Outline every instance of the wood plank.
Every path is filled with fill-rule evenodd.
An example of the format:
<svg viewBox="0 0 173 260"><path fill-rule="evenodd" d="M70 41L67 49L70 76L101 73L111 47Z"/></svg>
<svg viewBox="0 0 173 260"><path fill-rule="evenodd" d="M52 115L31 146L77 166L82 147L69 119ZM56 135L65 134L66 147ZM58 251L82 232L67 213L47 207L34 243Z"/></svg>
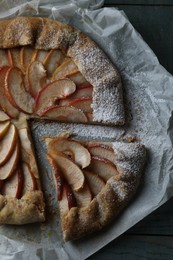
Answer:
<svg viewBox="0 0 173 260"><path fill-rule="evenodd" d="M163 5L161 6L168 5L173 5L173 1L171 0L105 0L105 5L114 5L112 6L119 5L153 5L151 6L156 5Z"/></svg>
<svg viewBox="0 0 173 260"><path fill-rule="evenodd" d="M160 62L169 72L173 74L173 50L172 52L173 44L173 6L169 7L163 7L157 6L153 7L145 6L134 6L128 5L130 6L119 6L119 10L124 10L129 19L133 25L141 35L155 53L158 58Z"/></svg>
<svg viewBox="0 0 173 260"><path fill-rule="evenodd" d="M173 259L173 237L167 236L135 236L123 235L118 239L113 241L103 249L102 249L96 253L92 256L87 259L90 260L114 260L112 259L121 260L135 260L144 259L157 260L155 259L164 260L168 260Z"/></svg>

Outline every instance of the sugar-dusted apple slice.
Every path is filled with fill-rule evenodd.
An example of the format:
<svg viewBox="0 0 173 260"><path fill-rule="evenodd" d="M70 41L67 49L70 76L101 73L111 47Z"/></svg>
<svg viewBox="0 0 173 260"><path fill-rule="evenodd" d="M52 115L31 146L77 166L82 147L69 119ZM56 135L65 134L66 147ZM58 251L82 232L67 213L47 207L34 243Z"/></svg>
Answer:
<svg viewBox="0 0 173 260"><path fill-rule="evenodd" d="M38 179L39 178L38 169L34 153L34 149L33 148L29 131L29 129L25 127L26 128L23 128L18 131L21 145L21 150L22 152L21 157L22 155L22 160L28 164L31 170L31 171L36 179Z"/></svg>
<svg viewBox="0 0 173 260"><path fill-rule="evenodd" d="M88 120L88 122L93 122L93 113L91 112L86 112L85 114Z"/></svg>
<svg viewBox="0 0 173 260"><path fill-rule="evenodd" d="M9 49L8 50L8 57L10 66L19 68L19 69L21 68L20 57L20 48L11 48Z"/></svg>
<svg viewBox="0 0 173 260"><path fill-rule="evenodd" d="M110 161L115 164L116 162L116 160L113 148L107 145L103 144L92 143L88 145L88 149L91 155L93 156L97 156Z"/></svg>
<svg viewBox="0 0 173 260"><path fill-rule="evenodd" d="M51 168L53 172L53 174L54 182L57 194L58 200L61 200L62 198L63 193L64 179L63 175L60 169L56 163L54 159L52 159L52 157L48 154L47 153L47 158L49 162L50 166L51 164Z"/></svg>
<svg viewBox="0 0 173 260"><path fill-rule="evenodd" d="M101 177L90 171L85 170L83 171L85 176L85 177L87 181L91 191L94 196L96 196L102 189L103 187L104 189L105 183Z"/></svg>
<svg viewBox="0 0 173 260"><path fill-rule="evenodd" d="M77 108L83 111L83 112L87 112L91 113L92 111L91 105L92 103L92 98L90 97L86 97L82 98L74 99L69 102L69 106L72 106Z"/></svg>
<svg viewBox="0 0 173 260"><path fill-rule="evenodd" d="M15 170L12 176L6 180L5 181L2 189L1 190L1 194L6 195L20 199L22 194L23 187L24 181L23 171L20 165L15 169Z"/></svg>
<svg viewBox="0 0 173 260"><path fill-rule="evenodd" d="M59 206L60 212L62 216L67 214L69 210L73 207L76 207L77 205L75 197L71 188L70 185L66 184L64 186L61 200L59 200Z"/></svg>
<svg viewBox="0 0 173 260"><path fill-rule="evenodd" d="M56 105L49 108L42 113L42 116L55 120L67 122L73 122L86 123L88 121L86 115L80 110L74 107L62 106L56 106Z"/></svg>
<svg viewBox="0 0 173 260"><path fill-rule="evenodd" d="M91 86L87 86L80 89L77 89L75 92L75 93L64 99L60 100L59 105L66 105L68 106L72 100L76 99L85 98L87 97L88 98L90 97L91 99L92 95L93 87Z"/></svg>
<svg viewBox="0 0 173 260"><path fill-rule="evenodd" d="M9 63L7 51L4 49L0 49L0 67L5 66L9 66L10 64Z"/></svg>
<svg viewBox="0 0 173 260"><path fill-rule="evenodd" d="M43 88L38 94L35 100L35 109L37 112L37 114L42 115L42 112L46 109L50 107L55 104L58 100L66 97L70 95L75 92L76 88L76 86L73 81L72 81L68 79L59 79L61 80L56 80L50 83Z"/></svg>
<svg viewBox="0 0 173 260"><path fill-rule="evenodd" d="M33 191L37 189L37 183L35 177L34 177L28 164L26 163L22 163L22 166L24 178L23 186L22 195L27 194L25 193Z"/></svg>
<svg viewBox="0 0 173 260"><path fill-rule="evenodd" d="M9 120L10 119L8 115L3 111L0 110L0 122L4 122Z"/></svg>
<svg viewBox="0 0 173 260"><path fill-rule="evenodd" d="M0 141L2 139L7 132L10 126L10 122L8 121L1 122L0 120Z"/></svg>
<svg viewBox="0 0 173 260"><path fill-rule="evenodd" d="M26 81L29 87L30 92L33 97L37 97L36 96L43 87L45 85L46 81L46 71L42 63L36 60L36 61L31 62L27 68L26 73Z"/></svg>
<svg viewBox="0 0 173 260"><path fill-rule="evenodd" d="M105 182L106 181L113 176L117 176L119 174L117 170L115 165L113 163L106 159L104 159L100 157L96 156L92 156L91 158L91 162L88 168L91 171L102 178Z"/></svg>
<svg viewBox="0 0 173 260"><path fill-rule="evenodd" d="M54 152L58 151L64 153L69 156L70 156L73 161L79 166L82 168L84 168L88 166L90 164L91 158L90 154L86 148L81 144L77 141L59 137L60 138L53 139L48 145L48 150L51 154L52 150Z"/></svg>
<svg viewBox="0 0 173 260"><path fill-rule="evenodd" d="M9 127L8 125L8 130L4 137L0 140L0 166L4 164L8 161L12 154L15 148L17 142L18 136L17 130L15 126L12 124L11 123Z"/></svg>
<svg viewBox="0 0 173 260"><path fill-rule="evenodd" d="M81 208L81 207L85 207L89 205L92 199L92 194L90 188L89 188L87 183L85 181L84 187L79 191L74 191L74 195L76 199L77 205L77 206Z"/></svg>
<svg viewBox="0 0 173 260"><path fill-rule="evenodd" d="M9 160L2 166L0 166L0 180L4 180L10 177L14 172L18 164L19 157L20 153L19 144L17 143L15 148Z"/></svg>
<svg viewBox="0 0 173 260"><path fill-rule="evenodd" d="M35 57L36 61L43 63L44 63L44 61L46 58L49 52L50 51L42 50L35 50Z"/></svg>
<svg viewBox="0 0 173 260"><path fill-rule="evenodd" d="M36 57L37 56L33 54L35 54L35 49L29 46L23 46L20 51L20 62L22 71L25 73L28 65L33 61L34 61Z"/></svg>
<svg viewBox="0 0 173 260"><path fill-rule="evenodd" d="M0 103L1 107L11 119L12 117L13 119L18 117L19 116L19 112L18 109L17 109L12 105L8 99L5 94L5 77L7 72L10 67L6 66L4 66L0 68L0 98L1 96L0 101Z"/></svg>
<svg viewBox="0 0 173 260"><path fill-rule="evenodd" d="M57 67L60 66L60 65L64 59L64 57L63 53L59 50L50 50L45 58L43 62L43 64L47 72L48 76L51 76Z"/></svg>
<svg viewBox="0 0 173 260"><path fill-rule="evenodd" d="M68 74L68 78L70 78L78 87L82 86L86 86L90 85L89 83L84 77L81 73L82 72L76 71L74 72L69 75Z"/></svg>
<svg viewBox="0 0 173 260"><path fill-rule="evenodd" d="M71 185L72 189L76 191L82 189L84 184L84 177L83 173L79 167L69 158L65 155L57 151L55 154L55 152L48 155L55 161L55 162L62 172L63 175L68 184Z"/></svg>
<svg viewBox="0 0 173 260"><path fill-rule="evenodd" d="M72 60L73 59L68 58L70 59L68 59L65 61L58 67L57 68L53 74L53 79L56 80L54 79L59 79L67 77L74 73L79 71L77 66L76 65Z"/></svg>
<svg viewBox="0 0 173 260"><path fill-rule="evenodd" d="M19 111L29 114L33 113L34 100L29 93L25 90L24 83L23 79L22 72L17 68L10 67L7 72L5 78L5 93L12 105L16 107Z"/></svg>

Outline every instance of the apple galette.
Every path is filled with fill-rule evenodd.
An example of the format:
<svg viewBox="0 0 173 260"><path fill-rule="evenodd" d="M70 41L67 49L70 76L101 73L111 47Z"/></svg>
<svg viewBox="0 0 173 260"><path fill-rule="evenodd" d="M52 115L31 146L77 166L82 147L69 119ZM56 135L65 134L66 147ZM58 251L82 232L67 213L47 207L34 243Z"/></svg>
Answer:
<svg viewBox="0 0 173 260"><path fill-rule="evenodd" d="M53 172L59 205L63 234L65 240L73 240L101 229L113 220L126 205L136 192L143 169L146 157L146 151L144 146L138 143L112 142L113 143L94 141L80 141L69 138L68 135L63 135L56 138L46 138L47 150L47 156Z"/></svg>
<svg viewBox="0 0 173 260"><path fill-rule="evenodd" d="M89 37L68 25L44 18L18 17L14 19L0 21L0 224L22 224L36 222L41 222L45 220L45 208L38 170L28 126L26 121L32 118L65 122L90 123L114 125L123 125L125 121L121 78L117 70L104 53ZM62 135L54 139L46 138L47 148L47 157L53 170L59 204L63 232L65 241L75 239L100 229L109 223L126 205L136 191L145 161L145 149L140 143L124 143L120 142L110 143L72 140L69 136Z"/></svg>

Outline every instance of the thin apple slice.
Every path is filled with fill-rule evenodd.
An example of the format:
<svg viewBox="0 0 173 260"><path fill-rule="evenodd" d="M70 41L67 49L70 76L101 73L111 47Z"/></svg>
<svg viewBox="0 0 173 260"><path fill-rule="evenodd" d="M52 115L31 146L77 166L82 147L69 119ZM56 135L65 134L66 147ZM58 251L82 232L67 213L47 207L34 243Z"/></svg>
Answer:
<svg viewBox="0 0 173 260"><path fill-rule="evenodd" d="M8 130L10 126L10 122L8 121L4 121L6 122L0 122L0 140L4 137Z"/></svg>
<svg viewBox="0 0 173 260"><path fill-rule="evenodd" d="M110 161L115 164L116 164L116 160L113 148L107 145L101 144L97 143L99 144L90 144L88 147L88 149L91 155L93 156L97 156Z"/></svg>
<svg viewBox="0 0 173 260"><path fill-rule="evenodd" d="M63 175L61 171L57 165L54 159L50 158L52 157L48 155L50 154L48 154L46 155L50 165L51 165L51 170L52 168L54 181L55 186L58 199L59 200L63 199L62 198L63 190L64 183L65 183Z"/></svg>
<svg viewBox="0 0 173 260"><path fill-rule="evenodd" d="M68 78L72 80L76 85L80 87L81 85L84 86L90 85L89 83L84 77L81 73L82 72L76 71L75 71L69 75L68 74Z"/></svg>
<svg viewBox="0 0 173 260"><path fill-rule="evenodd" d="M13 173L17 166L19 158L19 153L20 155L19 148L19 144L17 143L12 155L11 156L9 160L4 165L0 167L0 180L4 180L10 177Z"/></svg>
<svg viewBox="0 0 173 260"><path fill-rule="evenodd" d="M0 67L5 66L9 66L10 64L9 63L7 51L4 49L0 49Z"/></svg>
<svg viewBox="0 0 173 260"><path fill-rule="evenodd" d="M76 200L73 194L73 192L70 186L71 185L65 184L63 190L62 198L59 202L59 207L61 215L66 215L68 212L72 207L76 207L77 205Z"/></svg>
<svg viewBox="0 0 173 260"><path fill-rule="evenodd" d="M90 165L89 165L88 169L94 173L99 176L105 181L106 181L113 176L115 176L119 174L117 170L115 165L111 162L108 160L101 158L97 156L92 156Z"/></svg>
<svg viewBox="0 0 173 260"><path fill-rule="evenodd" d="M0 98L1 96L0 100L0 104L2 108L10 118L14 118L13 119L18 117L19 115L19 111L12 105L8 99L5 94L5 77L7 72L10 67L6 66L0 68Z"/></svg>
<svg viewBox="0 0 173 260"><path fill-rule="evenodd" d="M51 141L48 146L48 150L51 154L52 150L54 152L59 151L57 152L61 152L67 155L71 154L70 158L72 155L72 160L74 160L76 164L82 168L84 168L88 166L90 164L91 158L90 154L86 148L78 142L74 140L71 140L63 138L56 138Z"/></svg>
<svg viewBox="0 0 173 260"><path fill-rule="evenodd" d="M20 60L21 68L24 74L26 71L27 67L31 62L35 60L36 56L37 55L33 55L35 54L35 49L29 46L25 46L21 48L20 53Z"/></svg>
<svg viewBox="0 0 173 260"><path fill-rule="evenodd" d="M81 207L85 207L89 205L92 199L92 195L90 189L87 184L88 183L85 183L83 188L79 191L74 191L74 195L76 199L77 203L77 206L81 208Z"/></svg>
<svg viewBox="0 0 173 260"><path fill-rule="evenodd" d="M42 116L55 120L59 121L70 122L86 123L88 121L87 118L84 113L80 110L75 108L76 107L58 106L53 106L49 108L42 113Z"/></svg>
<svg viewBox="0 0 173 260"><path fill-rule="evenodd" d="M45 59L47 56L49 52L50 51L42 50L36 50L35 56L37 57L35 57L36 61L41 62L43 64Z"/></svg>
<svg viewBox="0 0 173 260"><path fill-rule="evenodd" d="M21 145L22 153L22 160L28 164L31 170L31 171L36 179L38 179L39 178L38 169L34 153L34 150L32 144L30 135L29 130L28 128L23 128L19 130L19 136Z"/></svg>
<svg viewBox="0 0 173 260"><path fill-rule="evenodd" d="M37 189L37 184L36 180L33 175L29 166L27 163L22 163L23 174L24 176L24 181L22 195L27 194L25 193L33 191Z"/></svg>
<svg viewBox="0 0 173 260"><path fill-rule="evenodd" d="M87 112L91 113L92 111L91 105L92 103L92 98L90 97L83 97L85 98L80 98L72 100L69 102L69 106L72 106L77 108L83 111L83 112Z"/></svg>
<svg viewBox="0 0 173 260"><path fill-rule="evenodd" d="M8 115L3 111L0 111L0 122L5 122L9 120L10 119Z"/></svg>
<svg viewBox="0 0 173 260"><path fill-rule="evenodd" d="M38 61L32 61L27 68L26 73L26 81L29 87L30 92L33 97L35 98L36 96L43 87L45 85L46 81L46 71L42 63Z"/></svg>
<svg viewBox="0 0 173 260"><path fill-rule="evenodd" d="M105 183L103 180L104 179L99 178L101 177L92 172L84 170L83 172L84 172L85 177L87 181L91 191L94 196L96 196L102 189L103 187L104 189Z"/></svg>
<svg viewBox="0 0 173 260"><path fill-rule="evenodd" d="M72 189L76 191L81 189L83 187L84 183L84 177L83 173L79 167L71 160L68 157L61 153L57 151L55 154L55 152L48 155L55 161L55 162L58 166L62 172L63 175L68 184L72 186Z"/></svg>
<svg viewBox="0 0 173 260"><path fill-rule="evenodd" d="M8 161L12 154L16 145L17 141L18 135L16 127L12 124L11 124L6 134L2 140L0 140L0 166L4 164Z"/></svg>
<svg viewBox="0 0 173 260"><path fill-rule="evenodd" d="M59 79L67 77L75 72L78 72L79 71L77 66L76 65L72 60L70 57L69 59L68 59L65 61L58 67L57 68L53 74L53 79L56 80L54 79Z"/></svg>
<svg viewBox="0 0 173 260"><path fill-rule="evenodd" d="M23 172L21 166L18 166L16 170L14 172L12 176L6 180L1 191L1 194L6 195L19 199L21 198L23 186L24 180Z"/></svg>
<svg viewBox="0 0 173 260"><path fill-rule="evenodd" d="M16 107L19 111L29 114L32 114L33 112L34 100L28 92L27 93L24 86L22 72L17 68L10 67L8 70L5 77L5 93L12 105Z"/></svg>
<svg viewBox="0 0 173 260"><path fill-rule="evenodd" d="M42 115L42 112L53 105L55 105L56 101L57 101L62 98L66 97L75 92L76 88L76 85L71 80L67 79L63 79L59 80L56 80L50 83L43 88L38 94L35 100L35 110L36 110L38 115Z"/></svg>
<svg viewBox="0 0 173 260"><path fill-rule="evenodd" d="M70 105L70 102L75 99L86 98L86 97L91 98L92 96L93 87L91 86L86 86L86 87L79 89L76 90L75 93L72 94L68 97L64 99L60 100L59 105L68 105L66 106Z"/></svg>
<svg viewBox="0 0 173 260"><path fill-rule="evenodd" d="M21 68L20 57L20 48L10 48L12 49L8 49L8 54L9 62L10 66L19 68L19 69Z"/></svg>
<svg viewBox="0 0 173 260"><path fill-rule="evenodd" d="M64 56L60 50L50 50L45 58L43 62L43 64L47 72L48 76L51 76L58 66L60 66L60 65L64 59Z"/></svg>

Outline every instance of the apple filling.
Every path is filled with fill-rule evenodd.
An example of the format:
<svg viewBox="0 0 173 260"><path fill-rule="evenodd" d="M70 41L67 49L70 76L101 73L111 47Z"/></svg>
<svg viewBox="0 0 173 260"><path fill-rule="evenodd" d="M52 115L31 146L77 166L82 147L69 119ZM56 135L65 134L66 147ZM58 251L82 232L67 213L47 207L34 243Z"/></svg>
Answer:
<svg viewBox="0 0 173 260"><path fill-rule="evenodd" d="M55 185L57 193L57 198L59 202L60 212L63 214L67 214L69 210L73 207L79 207L79 208L88 206L94 197L98 195L105 186L107 180L114 176L118 176L119 175L118 171L116 167L116 157L113 149L110 144L107 143L105 144L97 142L78 141L76 140L70 139L68 135L63 135L53 139L46 137L47 151L47 158L51 166L53 173Z"/></svg>
<svg viewBox="0 0 173 260"><path fill-rule="evenodd" d="M74 122L92 122L92 98L93 86L85 79L72 59L68 57L59 50L48 50L50 51L37 50L28 46L25 46L20 48L0 49L0 96L1 94L0 106L3 111L7 113L10 118L14 119L18 118L20 113L38 116L55 120Z"/></svg>
<svg viewBox="0 0 173 260"><path fill-rule="evenodd" d="M29 133L27 128L25 128L18 130L14 124L9 121L7 116L1 111L0 132L0 194L10 196L19 199L24 195L29 192L40 189L40 185L37 166L36 163L32 147L30 140Z"/></svg>

